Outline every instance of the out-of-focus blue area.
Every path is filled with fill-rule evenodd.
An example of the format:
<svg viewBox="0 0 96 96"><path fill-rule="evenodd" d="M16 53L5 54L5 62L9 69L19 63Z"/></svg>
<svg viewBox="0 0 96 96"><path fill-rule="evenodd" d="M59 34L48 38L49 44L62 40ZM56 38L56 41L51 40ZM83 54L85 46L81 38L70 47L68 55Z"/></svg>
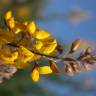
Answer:
<svg viewBox="0 0 96 96"><path fill-rule="evenodd" d="M79 38L88 40L92 42L94 41L95 43L96 39L96 0L47 0L49 1L47 7L46 5L45 10L44 8L45 14L51 15L52 13L61 14L67 13L75 7L82 9L80 10L89 11L91 13L91 17L88 19L79 23L80 24L74 24L71 22L65 19L59 19L61 18L55 19L54 20L55 16L54 16L53 20L49 20L51 19L41 22L39 22L38 26L45 29L53 34L57 39L58 40L64 43L65 42L71 42L75 39ZM56 81L48 80L46 78L42 78L39 84L40 84L46 93L49 92L51 92L55 94L52 96L96 96L96 83L95 85L96 79L96 74L95 76L96 70L93 71L90 71L85 73L77 74L73 77L69 77L63 76L65 75L58 77L60 76L56 77L60 79ZM62 83L59 82L61 81Z"/></svg>
<svg viewBox="0 0 96 96"><path fill-rule="evenodd" d="M66 20L66 17L61 19L60 18L56 19L54 19L55 17L54 15L53 19L55 20L50 20L43 22L39 22L41 23L37 26L39 26L44 28L56 36L57 39L63 41L61 40L65 41L64 40L68 41L68 42L78 38L81 38L93 41L96 41L96 12L95 14L96 10L96 0L82 0L84 1L80 0L48 0L48 3L46 7L44 8L45 14L48 14L49 15L53 13L60 14L62 15L67 13L76 7L81 9L81 10L90 12L91 15L90 18L84 21L79 23L80 24L72 24L70 21Z"/></svg>

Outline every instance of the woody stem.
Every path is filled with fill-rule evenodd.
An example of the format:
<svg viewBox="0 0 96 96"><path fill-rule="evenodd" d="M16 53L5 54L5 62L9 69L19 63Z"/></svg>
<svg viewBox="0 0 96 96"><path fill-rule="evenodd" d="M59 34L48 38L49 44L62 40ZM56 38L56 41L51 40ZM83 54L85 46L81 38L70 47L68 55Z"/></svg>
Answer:
<svg viewBox="0 0 96 96"><path fill-rule="evenodd" d="M68 57L61 57L57 56L47 55L39 52L33 51L35 50L30 50L31 52L37 55L39 55L49 60L52 60L56 62L61 61L77 61L75 59ZM12 43L8 43L7 45L14 47L20 48L18 47L21 47L17 45Z"/></svg>

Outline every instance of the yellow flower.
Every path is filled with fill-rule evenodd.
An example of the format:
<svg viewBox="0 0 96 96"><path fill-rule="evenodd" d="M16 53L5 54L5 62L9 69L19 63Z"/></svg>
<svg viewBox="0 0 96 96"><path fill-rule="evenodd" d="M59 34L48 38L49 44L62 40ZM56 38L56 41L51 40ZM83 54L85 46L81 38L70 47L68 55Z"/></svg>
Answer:
<svg viewBox="0 0 96 96"><path fill-rule="evenodd" d="M20 50L19 48L20 52L19 50L20 54L22 54L23 56L23 54L27 56L33 55L34 57L34 54L26 48L24 46L20 46Z"/></svg>
<svg viewBox="0 0 96 96"><path fill-rule="evenodd" d="M5 20L7 20L11 18L12 16L12 11L7 11L9 12L6 12L4 16Z"/></svg>
<svg viewBox="0 0 96 96"><path fill-rule="evenodd" d="M35 65L32 71L31 76L31 77L34 82L38 82L39 80L40 74L51 74L52 72L51 68L48 66L39 67L38 65Z"/></svg>
<svg viewBox="0 0 96 96"><path fill-rule="evenodd" d="M31 61L31 60L34 56L34 54L23 46L22 45L19 49L19 57L21 60L22 61L25 63L29 62L27 61Z"/></svg>
<svg viewBox="0 0 96 96"><path fill-rule="evenodd" d="M21 32L26 33L28 33L29 32L27 28L27 24L29 23L24 24L26 23L20 23L15 21L15 28L13 28L13 32L17 34Z"/></svg>
<svg viewBox="0 0 96 96"><path fill-rule="evenodd" d="M42 74L51 74L52 72L51 68L48 66L44 66L39 68L39 73Z"/></svg>
<svg viewBox="0 0 96 96"><path fill-rule="evenodd" d="M47 45L47 44L44 46L43 47L40 52L41 52L48 55L52 53L55 49L57 45L58 44L53 44Z"/></svg>
<svg viewBox="0 0 96 96"><path fill-rule="evenodd" d="M39 80L39 74L38 67L34 67L36 68L33 68L31 75L31 77L34 82L38 82Z"/></svg>
<svg viewBox="0 0 96 96"><path fill-rule="evenodd" d="M24 39L23 39L19 41L17 45L20 46L26 46L26 48L29 44L28 40Z"/></svg>
<svg viewBox="0 0 96 96"><path fill-rule="evenodd" d="M27 49L23 46L22 45L19 49L19 58L21 58L24 63L28 62L29 61L34 61L40 58L42 56L37 55L33 53L29 50Z"/></svg>
<svg viewBox="0 0 96 96"><path fill-rule="evenodd" d="M34 38L39 39L44 39L49 37L51 35L49 33L42 29L37 29L35 33L33 34Z"/></svg>
<svg viewBox="0 0 96 96"><path fill-rule="evenodd" d="M12 29L16 26L15 25L14 17L11 18L6 21L7 26L11 29Z"/></svg>
<svg viewBox="0 0 96 96"><path fill-rule="evenodd" d="M29 22L26 26L26 32L27 30L30 35L31 35L35 32L36 28L36 26L34 22Z"/></svg>
<svg viewBox="0 0 96 96"><path fill-rule="evenodd" d="M39 55L34 54L34 55L31 59L31 61L35 61L39 59L40 59L41 56Z"/></svg>
<svg viewBox="0 0 96 96"><path fill-rule="evenodd" d="M29 64L27 63L25 63L21 61L19 59L17 60L16 61L14 64L18 69L23 69L29 67Z"/></svg>
<svg viewBox="0 0 96 96"><path fill-rule="evenodd" d="M27 61L32 61L33 55L29 55L31 56L26 56L23 58L22 58L24 63L29 62Z"/></svg>
<svg viewBox="0 0 96 96"><path fill-rule="evenodd" d="M20 28L16 27L15 28L14 27L12 31L16 34L17 34L22 31Z"/></svg>
<svg viewBox="0 0 96 96"><path fill-rule="evenodd" d="M0 31L0 44L3 45L1 44L6 44L12 42L14 37L15 36L11 33L13 32L3 32L3 29L1 33Z"/></svg>
<svg viewBox="0 0 96 96"><path fill-rule="evenodd" d="M14 62L14 59L15 61L18 57L18 52L14 52L14 53L11 54L11 53L7 55L8 54L1 54L0 58L4 61L6 62L10 62L10 63Z"/></svg>
<svg viewBox="0 0 96 96"><path fill-rule="evenodd" d="M43 40L42 39L43 44L42 49L41 47L40 52L48 55L52 53L55 49L57 47L57 43L55 39L51 37L49 37L47 38Z"/></svg>
<svg viewBox="0 0 96 96"><path fill-rule="evenodd" d="M37 40L33 45L35 49L36 48L38 50L42 48L43 44L41 41Z"/></svg>

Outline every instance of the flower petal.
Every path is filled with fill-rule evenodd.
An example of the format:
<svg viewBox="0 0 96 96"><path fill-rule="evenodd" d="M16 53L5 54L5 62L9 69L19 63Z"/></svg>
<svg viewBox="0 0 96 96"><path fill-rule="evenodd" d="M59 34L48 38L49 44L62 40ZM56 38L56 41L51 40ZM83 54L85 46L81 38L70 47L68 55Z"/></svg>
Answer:
<svg viewBox="0 0 96 96"><path fill-rule="evenodd" d="M42 29L37 29L33 36L38 39L44 39L49 37L51 35L49 33Z"/></svg>
<svg viewBox="0 0 96 96"><path fill-rule="evenodd" d="M38 72L37 68L35 68L32 70L31 77L34 82L38 82L39 80L39 70Z"/></svg>
<svg viewBox="0 0 96 96"><path fill-rule="evenodd" d="M40 74L51 74L52 72L51 68L48 66L42 66L44 67L40 67L39 70Z"/></svg>
<svg viewBox="0 0 96 96"><path fill-rule="evenodd" d="M5 20L7 20L11 18L12 16L12 11L7 11L9 12L6 12L4 16Z"/></svg>
<svg viewBox="0 0 96 96"><path fill-rule="evenodd" d="M36 30L36 26L34 22L30 22L27 24L27 28L26 28L28 32L32 35L35 31Z"/></svg>

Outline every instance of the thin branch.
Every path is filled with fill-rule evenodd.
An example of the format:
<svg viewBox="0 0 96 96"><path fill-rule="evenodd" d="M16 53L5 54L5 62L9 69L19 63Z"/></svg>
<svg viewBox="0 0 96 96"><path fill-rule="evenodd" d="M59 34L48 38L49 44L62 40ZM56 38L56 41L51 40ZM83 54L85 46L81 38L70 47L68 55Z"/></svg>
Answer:
<svg viewBox="0 0 96 96"><path fill-rule="evenodd" d="M65 61L77 61L75 59L68 57L61 57L57 56L47 55L39 52L33 51L35 50L30 50L31 52L37 55L39 55L49 60L52 60L56 62ZM20 46L17 45L12 43L8 43L7 45L11 45L10 46L19 48Z"/></svg>

